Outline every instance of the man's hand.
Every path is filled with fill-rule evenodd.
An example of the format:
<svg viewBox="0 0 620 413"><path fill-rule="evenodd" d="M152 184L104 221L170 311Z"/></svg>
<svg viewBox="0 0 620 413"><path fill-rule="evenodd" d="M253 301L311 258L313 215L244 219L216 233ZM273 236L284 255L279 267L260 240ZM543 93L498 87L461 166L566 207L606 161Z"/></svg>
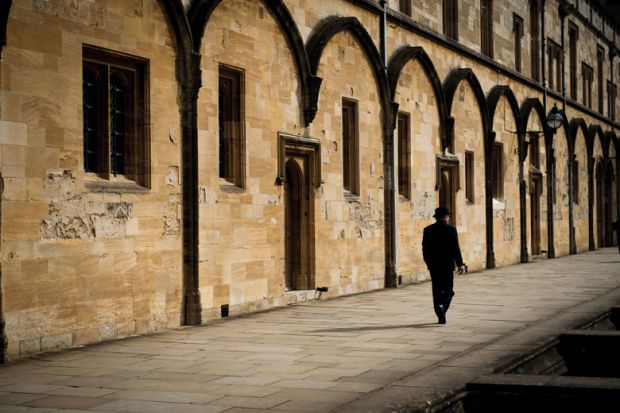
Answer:
<svg viewBox="0 0 620 413"><path fill-rule="evenodd" d="M458 274L463 274L465 271L465 267L466 266L462 265L458 267Z"/></svg>

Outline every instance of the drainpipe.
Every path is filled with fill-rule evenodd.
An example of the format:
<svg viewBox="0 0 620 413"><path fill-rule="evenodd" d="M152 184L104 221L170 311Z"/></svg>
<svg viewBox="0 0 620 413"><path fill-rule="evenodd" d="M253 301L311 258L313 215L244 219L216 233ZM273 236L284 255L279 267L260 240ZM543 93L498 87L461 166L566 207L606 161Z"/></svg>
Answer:
<svg viewBox="0 0 620 413"><path fill-rule="evenodd" d="M576 248L574 222L574 190L573 179L574 151L574 147L569 152L567 163L568 173L569 219L569 254L576 254ZM566 87L565 64L565 59L566 55L565 50L565 19L573 11L573 6L570 4L562 2L559 6L559 13L561 20L561 37L562 59L561 63L562 67L562 111L565 116L566 114Z"/></svg>
<svg viewBox="0 0 620 413"><path fill-rule="evenodd" d="M519 196L520 218L520 224L521 243L520 263L528 263L528 254L526 234L527 233L526 208L526 190L524 174L525 162L527 155L527 148L525 144L525 135L524 138L519 140L519 168L518 172L519 180ZM524 131L520 133L525 133Z"/></svg>
<svg viewBox="0 0 620 413"><path fill-rule="evenodd" d="M614 79L613 74L614 74L613 65L613 60L616 55L618 55L618 50L614 44L610 42L609 45L609 49L610 71L610 82L613 87L614 83ZM609 116L612 122L612 131L613 129L613 122L615 121L615 96L613 96L614 102L609 102ZM608 93L608 100L611 94ZM612 93L612 90L608 91Z"/></svg>
<svg viewBox="0 0 620 413"><path fill-rule="evenodd" d="M382 9L382 13L380 19L380 26L381 48L380 52L381 54L381 58L384 65L384 69L387 73L387 0L380 0L380 6Z"/></svg>
<svg viewBox="0 0 620 413"><path fill-rule="evenodd" d="M554 248L553 207L553 188L555 163L554 159L553 142L553 135L546 139L549 132L545 132L546 157L547 177L547 227L548 225L547 234L547 258L555 258ZM547 116L547 79L545 59L546 55L547 47L545 28L545 12L546 0L543 0L541 10L541 24L542 46L542 61L543 97L543 105L545 117ZM545 124L542 129L547 131L546 118L542 120Z"/></svg>
<svg viewBox="0 0 620 413"><path fill-rule="evenodd" d="M615 179L616 183L616 219L617 225L620 225L620 180L618 176L620 169L620 154L616 153L616 175ZM610 80L612 87L614 84L613 76L614 70L613 63L614 57L618 55L619 51L615 44L616 43L610 43L609 48L610 72ZM614 128L615 114L615 95L612 95L614 101L609 103L610 109L609 115L611 119L612 126L612 132ZM617 242L620 246L620 239L617 239ZM612 232L612 241L613 239L613 230ZM615 31L614 33L614 40L615 38Z"/></svg>
<svg viewBox="0 0 620 413"><path fill-rule="evenodd" d="M383 124L384 146L384 151L386 159L384 159L384 174L386 182L386 187L384 190L386 205L384 205L385 226L385 288L394 288L399 286L397 271L397 247L396 198L397 194L395 186L395 176L396 172L394 160L395 159L394 130L392 126L393 107L391 106L384 108ZM380 53L384 72L387 78L387 0L380 0L380 6L383 11L380 17Z"/></svg>
<svg viewBox="0 0 620 413"><path fill-rule="evenodd" d="M545 10L546 0L543 0L541 6L541 22L542 50L541 63L542 75L543 97L543 103L544 113L547 117L547 84L546 65L546 61L545 59L547 50L547 46L545 30ZM544 130L546 125L546 124L542 126Z"/></svg>
<svg viewBox="0 0 620 413"><path fill-rule="evenodd" d="M485 192L486 224L487 263L486 268L489 269L495 268L496 265L495 260L493 238L493 211L492 186L492 180L490 168L485 167ZM489 130L484 142L485 148L485 165L491 165L492 149L489 144L489 142L495 142L496 133L493 131ZM489 129L492 127L490 124Z"/></svg>

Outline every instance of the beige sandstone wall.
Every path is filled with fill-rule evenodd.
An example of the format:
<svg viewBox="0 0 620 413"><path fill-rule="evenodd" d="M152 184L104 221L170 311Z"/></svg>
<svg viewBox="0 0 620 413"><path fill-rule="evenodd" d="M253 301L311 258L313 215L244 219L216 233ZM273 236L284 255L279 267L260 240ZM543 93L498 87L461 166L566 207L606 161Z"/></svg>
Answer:
<svg viewBox="0 0 620 413"><path fill-rule="evenodd" d="M575 151L576 159L579 164L579 170L578 174L579 186L578 203L576 198L574 201L573 212L573 218L574 222L576 246L577 252L583 252L589 250L589 241L588 234L589 230L588 217L588 162L586 139L582 131L578 130L575 143Z"/></svg>
<svg viewBox="0 0 620 413"><path fill-rule="evenodd" d="M592 172L593 192L594 201L592 205L593 211L593 223L594 245L596 249L603 247L605 245L600 245L599 238L598 214L599 202L599 197L600 195L600 200L603 204L600 207L604 215L604 185L601 185L603 194L599 195L597 188L597 173L596 175L597 165L603 163L603 152L600 140L598 134L597 134L594 140L593 152L594 164L594 168ZM603 177L605 172L603 167ZM603 226L603 232L604 230L604 224Z"/></svg>
<svg viewBox="0 0 620 413"><path fill-rule="evenodd" d="M555 182L554 187L555 193L553 217L554 226L555 256L561 256L568 255L570 251L569 218L568 156L568 147L566 135L564 128L559 128L554 137L555 173Z"/></svg>
<svg viewBox="0 0 620 413"><path fill-rule="evenodd" d="M60 3L14 0L8 27L8 42L0 61L0 164L4 187L2 198L2 256L3 310L11 358L44 351L179 325L181 304L180 139L173 42L157 0L109 0ZM383 157L379 91L365 53L355 37L347 32L336 34L325 47L317 75L323 78L316 117L308 129L302 126L299 112L300 90L296 66L284 34L262 1L225 0L216 8L206 28L201 47L202 86L198 102L199 188L199 284L204 323L220 316L220 306L228 304L233 315L284 305L284 187L276 184L278 131L320 140L323 183L314 193L316 261L316 286L329 286L328 296L365 291L383 287L384 269ZM99 184L100 191L93 191L83 169L81 64L81 44L90 44L149 59L151 161L152 187L146 191L120 191ZM435 185L435 156L440 153L438 112L433 91L418 62L410 62L403 70L394 100L411 116L412 199L397 198L397 268L405 283L429 278L421 256L421 235L439 201ZM486 267L486 235L483 140L478 104L467 82L460 82L451 112L455 119L455 151L460 163L460 185L455 216L465 260L473 271ZM501 99L492 122L498 143L504 143L504 200L493 203L495 260L498 266L519 262L521 236L525 236L531 254L529 189L526 201L526 234L520 234L518 171L514 120L505 99ZM218 177L218 67L220 63L243 69L245 82L246 187L240 190ZM542 94L477 62L390 22L388 30L388 56L403 45L422 46L432 60L442 82L456 68L472 68L486 96L494 85L510 85L519 103ZM305 42L320 21L329 16L356 16L379 46L379 17L349 1L285 1ZM341 104L343 96L359 102L360 196L352 198L342 190ZM529 78L529 15L525 2L507 0L494 7L494 59L510 68L514 59L512 11L523 17L526 31L522 41L522 73ZM568 254L568 218L565 138L561 130L555 135L558 184L553 217L557 256ZM578 252L588 250L588 177L585 136L579 130L576 144L580 187L579 204L573 208ZM459 42L479 51L478 0L460 9ZM441 3L413 1L413 20L442 33ZM595 39L579 21L578 79L581 83L581 60L596 62ZM540 201L541 250L547 250L547 218L545 148L541 140L540 155L544 191ZM465 149L475 151L475 203L465 201ZM583 117L589 126L600 122L569 107L568 118ZM547 35L559 43L559 25L547 25ZM527 130L542 130L536 114L532 112ZM593 108L596 108L596 75L593 85ZM557 20L554 1L548 18ZM529 182L529 163L526 159L525 180Z"/></svg>
<svg viewBox="0 0 620 413"><path fill-rule="evenodd" d="M199 239L199 277L202 309L205 321L220 315L220 306L229 304L232 315L283 304L284 281L284 208L283 187L275 184L277 173L277 138L280 131L298 135L303 134L299 111L299 83L295 66L285 38L277 23L260 2L235 0L222 2L216 9L207 25L202 44L202 85L198 100L200 216ZM219 123L218 118L218 68L221 63L244 71L244 125L246 143L245 166L246 186L242 189L219 177L218 160Z"/></svg>
<svg viewBox="0 0 620 413"><path fill-rule="evenodd" d="M481 115L478 104L472 89L466 81L462 81L457 89L452 106L452 114L455 119L454 134L454 154L459 157L460 181L460 188L456 194L456 206L453 218L455 222L459 235L463 258L470 271L486 269L486 238L484 156L484 150ZM469 203L466 199L465 160L465 151L471 151L474 155L474 201Z"/></svg>
<svg viewBox="0 0 620 413"><path fill-rule="evenodd" d="M317 73L323 80L316 118L309 128L309 135L320 139L322 151L322 184L317 197L316 217L317 257L317 285L333 286L338 294L359 292L383 287L385 262L384 257L384 231L383 152L379 94L371 68L358 42L351 34L344 32L333 37L326 47ZM343 97L357 101L359 121L359 170L360 190L359 197L343 191L342 174L343 170L341 120L341 103Z"/></svg>
<svg viewBox="0 0 620 413"><path fill-rule="evenodd" d="M4 183L2 198L2 263L3 309L8 342L7 357L11 359L42 351L46 351L175 326L180 322L181 286L179 151L179 123L173 47L164 17L156 0L147 0L130 5L122 0L57 4L16 0L11 8L8 26L8 42L0 62L2 72L0 134L1 170ZM148 59L150 74L151 189L133 187L122 191L83 173L82 106L82 44L94 45ZM87 186L94 181L99 182L98 189Z"/></svg>
<svg viewBox="0 0 620 413"><path fill-rule="evenodd" d="M515 132L516 128L515 120L507 99L503 96L498 104L494 119L493 128L496 133L496 142L501 143L503 148L503 186L504 195L502 199L493 199L493 224L495 261L497 266L509 265L520 262L521 235L520 224L519 182L518 145L518 136Z"/></svg>
<svg viewBox="0 0 620 413"><path fill-rule="evenodd" d="M439 117L435 94L427 77L419 61L410 61L402 71L395 100L399 105L399 110L410 115L411 158L411 200L399 195L397 203L398 249L398 274L403 276L403 282L408 283L430 278L422 257L421 244L424 227L435 221L432 217L434 210L438 205L435 188L436 156L440 151ZM397 139L398 131L394 131Z"/></svg>
<svg viewBox="0 0 620 413"><path fill-rule="evenodd" d="M611 161L614 163L612 164L614 176L617 182L612 183L611 198L611 210L612 222L616 222L620 221L620 217L618 214L617 191L617 187L618 171L616 162ZM616 157L617 153L614 146L611 145L609 153L609 158L612 159ZM620 241L618 238L617 231L613 231L613 244L617 246Z"/></svg>
<svg viewBox="0 0 620 413"><path fill-rule="evenodd" d="M540 204L539 206L540 210L539 223L540 232L539 243L542 256L542 251L548 251L548 246L547 215L548 211L547 196L547 177L546 152L544 137L542 135L538 138L539 144L539 169L542 173L542 192L539 197ZM526 183L526 217L527 249L529 257L533 256L532 222L533 218L531 206L532 206L531 193L532 189L531 178L531 173L535 170L530 163L530 159L533 153L531 145L528 150L528 155L524 163L524 176ZM542 126L541 121L533 110L530 115L527 127L527 131L542 131Z"/></svg>

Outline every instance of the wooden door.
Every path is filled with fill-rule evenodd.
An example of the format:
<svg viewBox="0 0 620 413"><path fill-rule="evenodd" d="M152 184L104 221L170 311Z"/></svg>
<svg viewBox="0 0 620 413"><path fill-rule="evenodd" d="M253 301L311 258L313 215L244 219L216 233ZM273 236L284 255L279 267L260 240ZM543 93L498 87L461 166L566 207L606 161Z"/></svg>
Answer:
<svg viewBox="0 0 620 413"><path fill-rule="evenodd" d="M285 168L285 226L286 242L285 246L286 286L286 290L303 290L314 289L314 277L313 264L314 254L312 208L312 189L309 173L309 160L307 156L287 157Z"/></svg>
<svg viewBox="0 0 620 413"><path fill-rule="evenodd" d="M446 207L451 213L450 221L451 225L456 226L455 195L456 192L455 187L456 183L453 171L453 168L442 168L441 173L441 182L439 194L439 207Z"/></svg>

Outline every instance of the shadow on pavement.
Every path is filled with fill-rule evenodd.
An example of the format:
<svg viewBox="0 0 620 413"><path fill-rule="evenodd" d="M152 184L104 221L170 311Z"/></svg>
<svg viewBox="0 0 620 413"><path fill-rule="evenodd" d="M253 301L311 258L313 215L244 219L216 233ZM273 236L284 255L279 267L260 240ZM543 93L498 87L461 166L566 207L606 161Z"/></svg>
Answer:
<svg viewBox="0 0 620 413"><path fill-rule="evenodd" d="M442 325L435 323L423 323L419 324L396 325L378 326L357 327L347 328L339 328L331 329L313 330L309 332L315 333L320 332L349 332L362 331L385 330L395 329L412 328L420 328L439 327Z"/></svg>

